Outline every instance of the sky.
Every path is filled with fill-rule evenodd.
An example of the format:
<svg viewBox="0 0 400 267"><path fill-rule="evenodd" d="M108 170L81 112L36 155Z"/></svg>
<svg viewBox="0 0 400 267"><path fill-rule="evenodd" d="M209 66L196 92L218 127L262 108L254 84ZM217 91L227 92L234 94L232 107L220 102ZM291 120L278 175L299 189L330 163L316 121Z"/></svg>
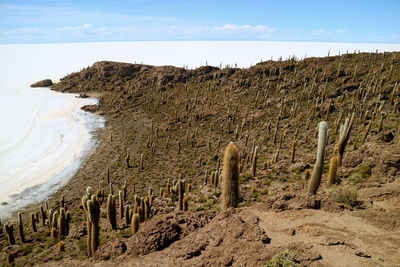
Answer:
<svg viewBox="0 0 400 267"><path fill-rule="evenodd" d="M0 44L29 43L97 42L102 41L180 41L209 40L272 41L348 42L371 43L400 43L400 0L335 0L277 0L273 1L201 0L118 0L114 1L92 0L87 1L41 0L22 1L12 0L0 0Z"/></svg>

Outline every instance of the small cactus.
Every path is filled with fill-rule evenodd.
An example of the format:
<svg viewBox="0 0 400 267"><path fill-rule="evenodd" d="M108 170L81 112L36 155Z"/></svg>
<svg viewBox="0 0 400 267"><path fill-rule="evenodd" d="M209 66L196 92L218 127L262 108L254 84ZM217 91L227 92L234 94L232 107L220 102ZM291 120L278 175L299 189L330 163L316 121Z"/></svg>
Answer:
<svg viewBox="0 0 400 267"><path fill-rule="evenodd" d="M335 155L331 157L330 162L329 168L328 181L328 185L331 185L335 184L336 180L337 172L339 161L337 156Z"/></svg>
<svg viewBox="0 0 400 267"><path fill-rule="evenodd" d="M57 248L58 252L64 252L65 250L65 243L62 241L61 241L57 243Z"/></svg>
<svg viewBox="0 0 400 267"><path fill-rule="evenodd" d="M310 177L310 170L308 167L306 170L305 168L304 175L304 180L308 180Z"/></svg>
<svg viewBox="0 0 400 267"><path fill-rule="evenodd" d="M183 202L183 211L188 211L188 198L186 197L184 197Z"/></svg>
<svg viewBox="0 0 400 267"><path fill-rule="evenodd" d="M12 252L8 251L7 254L7 262L9 265L13 265L15 260L14 258L14 254Z"/></svg>
<svg viewBox="0 0 400 267"><path fill-rule="evenodd" d="M294 163L295 161L296 144L297 143L296 139L294 139L292 143L291 156L291 163Z"/></svg>
<svg viewBox="0 0 400 267"><path fill-rule="evenodd" d="M131 229L132 235L136 234L138 231L139 230L140 218L139 214L135 213L134 215L133 213L131 224Z"/></svg>
<svg viewBox="0 0 400 267"><path fill-rule="evenodd" d="M223 172L222 200L222 210L226 210L230 207L237 207L239 199L239 166L238 168L239 162L239 153L237 147L231 142L227 147L225 151L224 157Z"/></svg>
<svg viewBox="0 0 400 267"><path fill-rule="evenodd" d="M130 150L128 147L127 152L125 158L126 167L129 168L130 168Z"/></svg>
<svg viewBox="0 0 400 267"><path fill-rule="evenodd" d="M54 221L51 226L50 235L53 240L56 240L58 235L57 229Z"/></svg>

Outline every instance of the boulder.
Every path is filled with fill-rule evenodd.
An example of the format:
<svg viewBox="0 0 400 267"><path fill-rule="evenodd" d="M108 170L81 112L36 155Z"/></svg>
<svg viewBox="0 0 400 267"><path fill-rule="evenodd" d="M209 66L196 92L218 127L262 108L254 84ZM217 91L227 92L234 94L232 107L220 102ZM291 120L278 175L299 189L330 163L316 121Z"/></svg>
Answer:
<svg viewBox="0 0 400 267"><path fill-rule="evenodd" d="M35 87L48 87L53 85L52 80L50 79L46 79L39 81L30 85L30 86L34 88Z"/></svg>

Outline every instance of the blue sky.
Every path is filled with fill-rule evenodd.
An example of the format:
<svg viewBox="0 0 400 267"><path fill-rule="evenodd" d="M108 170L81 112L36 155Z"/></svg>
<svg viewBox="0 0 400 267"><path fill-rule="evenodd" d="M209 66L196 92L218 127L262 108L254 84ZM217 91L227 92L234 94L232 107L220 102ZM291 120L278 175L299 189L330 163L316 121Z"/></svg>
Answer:
<svg viewBox="0 0 400 267"><path fill-rule="evenodd" d="M229 40L288 41L400 43L400 0L373 1L365 0L339 0L335 1L325 0L299 0L249 1L187 0L164 1L158 0L104 1L100 0L80 1L22 1L0 0L0 43L39 43L72 42L176 40Z"/></svg>

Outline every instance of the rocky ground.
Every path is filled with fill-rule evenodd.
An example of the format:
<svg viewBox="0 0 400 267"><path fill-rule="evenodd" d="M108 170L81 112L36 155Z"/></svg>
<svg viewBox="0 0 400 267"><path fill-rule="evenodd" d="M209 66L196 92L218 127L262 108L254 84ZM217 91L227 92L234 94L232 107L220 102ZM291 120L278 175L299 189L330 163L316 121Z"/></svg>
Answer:
<svg viewBox="0 0 400 267"><path fill-rule="evenodd" d="M97 134L101 143L71 181L48 201L49 208L57 209L62 195L71 214L70 233L64 240L65 252L56 249L61 238L52 239L47 226L39 226L38 233L33 233L28 223L31 208L23 211L27 243L20 243L16 228L17 245L8 245L5 233L0 233L0 260L6 265L8 252L12 253L17 265L80 266L92 265L161 266L262 266L287 260L301 266L400 266L400 89L396 86L400 79L400 53L358 53L332 57L267 61L246 69L206 66L193 70L165 66L159 67L110 62L99 62L79 72L68 75L52 86L53 90L86 94L100 97L100 105L83 107L89 112L97 112L106 118L108 125ZM126 205L134 206L134 194L145 196L151 186L153 191L152 218L140 224L139 232L132 236L129 227L118 217L118 229L113 232L106 218L106 202L101 205L100 246L92 259L86 256L86 220L81 202L86 186L110 191L106 184L107 168L114 195L127 182ZM231 140L238 146L243 162L240 178L240 208L221 211L220 204L221 188L211 184L210 172L218 170L226 146ZM307 193L306 169L313 169L316 155L316 126L322 119L328 122L329 137L321 186L315 196ZM339 127L353 112L355 119L336 184L329 187L326 182L330 157L335 154ZM180 177L193 187L187 193L189 212L176 211L177 196L172 193L159 195L160 189L165 190L168 179L175 182ZM254 145L259 147L256 176L252 175L250 168ZM295 139L294 161L291 153ZM129 167L125 162L129 153Z"/></svg>

